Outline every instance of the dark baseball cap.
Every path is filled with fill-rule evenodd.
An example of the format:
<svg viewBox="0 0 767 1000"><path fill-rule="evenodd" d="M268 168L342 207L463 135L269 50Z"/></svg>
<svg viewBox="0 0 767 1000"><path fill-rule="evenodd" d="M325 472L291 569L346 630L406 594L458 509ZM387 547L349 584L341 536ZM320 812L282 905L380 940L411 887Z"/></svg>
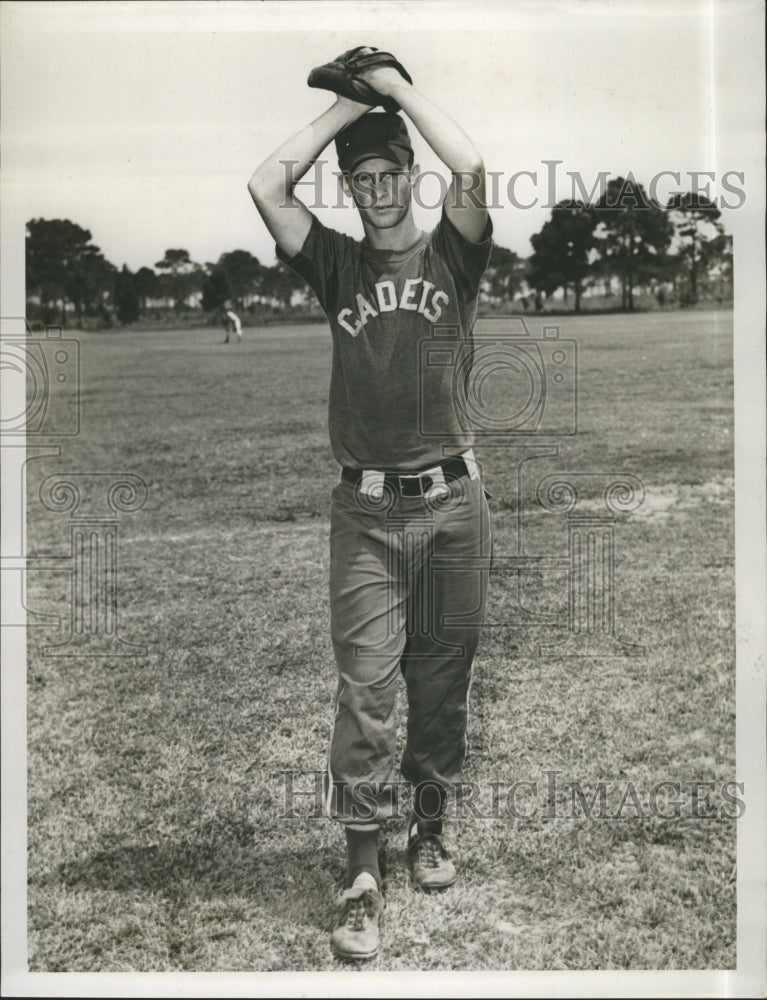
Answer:
<svg viewBox="0 0 767 1000"><path fill-rule="evenodd" d="M413 158L413 150L405 121L397 114L389 112L378 112L365 114L342 131L336 136L335 143L340 169L345 173L352 172L359 163L369 158L382 158L398 164L403 167L411 166Z"/></svg>

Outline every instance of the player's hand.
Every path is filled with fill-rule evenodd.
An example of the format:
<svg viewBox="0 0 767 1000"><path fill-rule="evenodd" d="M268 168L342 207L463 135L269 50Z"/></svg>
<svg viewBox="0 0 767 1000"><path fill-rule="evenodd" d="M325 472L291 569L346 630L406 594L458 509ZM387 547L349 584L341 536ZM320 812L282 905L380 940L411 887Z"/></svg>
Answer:
<svg viewBox="0 0 767 1000"><path fill-rule="evenodd" d="M358 73L359 77L363 80L374 90L382 96L390 96L394 91L403 87L409 88L411 84L392 66L379 66Z"/></svg>
<svg viewBox="0 0 767 1000"><path fill-rule="evenodd" d="M346 111L352 112L360 115L369 111L371 105L362 103L341 95L337 95L335 105L342 108Z"/></svg>

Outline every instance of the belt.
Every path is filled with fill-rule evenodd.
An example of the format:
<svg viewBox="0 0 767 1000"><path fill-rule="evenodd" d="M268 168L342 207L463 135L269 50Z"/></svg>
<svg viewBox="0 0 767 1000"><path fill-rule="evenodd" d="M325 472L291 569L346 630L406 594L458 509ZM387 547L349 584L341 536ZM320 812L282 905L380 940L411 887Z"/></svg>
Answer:
<svg viewBox="0 0 767 1000"><path fill-rule="evenodd" d="M402 497L421 497L436 483L442 483L469 475L470 473L464 458L459 456L448 459L441 463L419 472L403 473L387 472L383 474L382 484L387 485ZM341 474L342 481L357 486L363 479L363 470L344 467Z"/></svg>

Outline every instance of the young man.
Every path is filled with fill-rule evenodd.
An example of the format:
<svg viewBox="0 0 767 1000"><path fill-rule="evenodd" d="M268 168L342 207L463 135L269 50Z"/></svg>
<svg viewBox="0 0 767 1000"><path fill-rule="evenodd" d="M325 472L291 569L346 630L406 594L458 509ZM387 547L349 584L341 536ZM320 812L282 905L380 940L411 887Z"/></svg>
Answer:
<svg viewBox="0 0 767 1000"><path fill-rule="evenodd" d="M440 222L430 234L420 232L413 218L412 193L418 173L404 118L343 97L264 161L248 183L252 198L277 244L278 256L311 284L328 318L334 343L328 421L333 451L343 470L332 495L330 592L332 635L339 676L327 780L327 812L345 825L349 870L341 915L330 942L336 955L364 960L378 953L382 900L377 841L380 824L397 813L394 702L400 673L404 675L408 700L407 740L400 771L414 788L408 849L413 885L424 890L447 888L457 877L441 836L447 789L460 779L465 747L469 681L484 608L490 546L488 510L464 413L472 338L479 284L491 251L491 226L484 203L484 168L479 154L461 128L390 66L368 70L362 77L381 97L394 99L453 174ZM361 243L323 226L293 194L294 186L333 138L347 194L354 200L365 234Z"/></svg>

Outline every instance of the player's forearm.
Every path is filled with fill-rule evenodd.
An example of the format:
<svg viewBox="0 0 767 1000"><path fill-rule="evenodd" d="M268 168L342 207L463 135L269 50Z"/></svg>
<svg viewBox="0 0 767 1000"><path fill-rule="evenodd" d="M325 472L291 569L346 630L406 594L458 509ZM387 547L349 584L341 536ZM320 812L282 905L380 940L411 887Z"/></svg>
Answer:
<svg viewBox="0 0 767 1000"><path fill-rule="evenodd" d="M404 80L389 90L389 96L393 97L412 120L418 130L434 151L453 173L478 173L484 170L482 158L471 140L462 129L448 114L415 88Z"/></svg>
<svg viewBox="0 0 767 1000"><path fill-rule="evenodd" d="M293 187L303 177L336 134L368 110L366 106L356 105L351 102L337 101L322 115L284 143L257 167L248 184L248 188L255 202L277 198L281 199L292 192Z"/></svg>

